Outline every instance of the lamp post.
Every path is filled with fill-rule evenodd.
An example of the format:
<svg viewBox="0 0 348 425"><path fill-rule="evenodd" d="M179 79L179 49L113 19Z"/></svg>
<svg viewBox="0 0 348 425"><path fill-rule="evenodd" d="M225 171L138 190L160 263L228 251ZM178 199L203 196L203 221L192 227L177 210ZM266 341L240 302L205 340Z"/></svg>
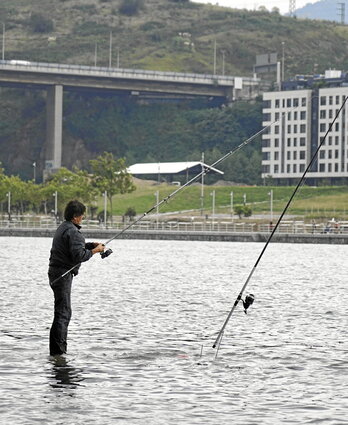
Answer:
<svg viewBox="0 0 348 425"><path fill-rule="evenodd" d="M230 209L232 221L233 221L234 205L233 206L234 202L234 194L232 190L230 193Z"/></svg>
<svg viewBox="0 0 348 425"><path fill-rule="evenodd" d="M96 41L95 45L94 60L94 64L95 68L97 66L97 62L98 48L98 44Z"/></svg>
<svg viewBox="0 0 348 425"><path fill-rule="evenodd" d="M225 73L225 52L226 51L222 50L222 74L224 77Z"/></svg>
<svg viewBox="0 0 348 425"><path fill-rule="evenodd" d="M5 23L2 23L3 28L2 43L2 60L6 59L5 58Z"/></svg>
<svg viewBox="0 0 348 425"><path fill-rule="evenodd" d="M110 38L109 53L109 68L111 68L112 64L112 31L110 31Z"/></svg>
<svg viewBox="0 0 348 425"><path fill-rule="evenodd" d="M272 223L273 219L273 190L269 190L271 191L267 194L270 196L270 220Z"/></svg>
<svg viewBox="0 0 348 425"><path fill-rule="evenodd" d="M103 195L104 199L104 225L106 229L107 227L107 191L105 191Z"/></svg>
<svg viewBox="0 0 348 425"><path fill-rule="evenodd" d="M285 56L284 49L285 43L286 42L282 41L282 81L284 81L284 77L285 61Z"/></svg>
<svg viewBox="0 0 348 425"><path fill-rule="evenodd" d="M35 184L36 182L36 162L33 162L32 167L33 165L33 180Z"/></svg>
<svg viewBox="0 0 348 425"><path fill-rule="evenodd" d="M214 230L215 213L215 191L214 189L211 193L212 199L212 226Z"/></svg>
<svg viewBox="0 0 348 425"><path fill-rule="evenodd" d="M56 190L53 195L54 199L55 197L54 213L56 221L57 224L58 220L58 194Z"/></svg>
<svg viewBox="0 0 348 425"><path fill-rule="evenodd" d="M202 153L201 162L201 170L202 174L201 183L201 216L203 216L204 210L204 153Z"/></svg>
<svg viewBox="0 0 348 425"><path fill-rule="evenodd" d="M156 227L158 230L159 218L159 191L158 189L155 193L156 201Z"/></svg>
<svg viewBox="0 0 348 425"><path fill-rule="evenodd" d="M7 194L6 192L6 196L8 199L8 220L10 223L11 219L11 193L10 190Z"/></svg>
<svg viewBox="0 0 348 425"><path fill-rule="evenodd" d="M245 207L246 203L246 193L244 193L243 196L243 204Z"/></svg>

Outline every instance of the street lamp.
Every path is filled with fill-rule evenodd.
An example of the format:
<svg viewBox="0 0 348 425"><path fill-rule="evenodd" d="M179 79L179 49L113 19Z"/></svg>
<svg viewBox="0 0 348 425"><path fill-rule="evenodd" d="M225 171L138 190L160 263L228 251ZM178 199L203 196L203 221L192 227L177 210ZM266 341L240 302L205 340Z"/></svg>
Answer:
<svg viewBox="0 0 348 425"><path fill-rule="evenodd" d="M231 217L233 221L234 206L233 203L234 205L234 194L232 190L230 193L230 205L231 205L230 207Z"/></svg>
<svg viewBox="0 0 348 425"><path fill-rule="evenodd" d="M6 192L6 197L8 197L8 220L11 221L11 194L10 190L7 194Z"/></svg>
<svg viewBox="0 0 348 425"><path fill-rule="evenodd" d="M3 28L2 43L2 60L6 59L5 58L5 23L2 23Z"/></svg>
<svg viewBox="0 0 348 425"><path fill-rule="evenodd" d="M154 195L155 195L156 199L156 227L158 230L159 218L159 190L157 190Z"/></svg>
<svg viewBox="0 0 348 425"><path fill-rule="evenodd" d="M56 190L53 195L54 199L55 197L54 215L55 215L56 223L58 222L58 194Z"/></svg>
<svg viewBox="0 0 348 425"><path fill-rule="evenodd" d="M215 191L214 189L211 193L212 199L212 226L214 230L214 226L215 212Z"/></svg>
<svg viewBox="0 0 348 425"><path fill-rule="evenodd" d="M202 153L201 162L201 171L202 175L201 182L201 215L203 215L204 209L204 171L205 173L204 166L204 152Z"/></svg>
<svg viewBox="0 0 348 425"><path fill-rule="evenodd" d="M36 182L36 162L33 162L32 167L33 165L33 180L35 184Z"/></svg>
<svg viewBox="0 0 348 425"><path fill-rule="evenodd" d="M273 190L269 190L271 191L267 194L270 196L270 220L272 223L273 219Z"/></svg>
<svg viewBox="0 0 348 425"><path fill-rule="evenodd" d="M105 191L103 195L104 199L104 225L106 229L107 227L107 191Z"/></svg>

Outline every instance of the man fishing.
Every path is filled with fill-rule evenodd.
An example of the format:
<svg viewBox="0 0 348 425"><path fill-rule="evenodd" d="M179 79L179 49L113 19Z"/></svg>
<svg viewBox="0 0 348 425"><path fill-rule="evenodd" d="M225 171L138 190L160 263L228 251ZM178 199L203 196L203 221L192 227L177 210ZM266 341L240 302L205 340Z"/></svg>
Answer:
<svg viewBox="0 0 348 425"><path fill-rule="evenodd" d="M87 261L95 254L99 252L103 252L105 248L103 244L95 242L89 243L85 243L85 239L80 231L81 225L86 208L81 202L75 200L69 202L66 206L64 213L65 220L57 229L54 236L50 253L48 274L50 285L54 293L54 319L50 331L50 355L58 355L66 353L67 349L67 339L68 327L71 316L71 289L73 277L77 275L81 263Z"/></svg>

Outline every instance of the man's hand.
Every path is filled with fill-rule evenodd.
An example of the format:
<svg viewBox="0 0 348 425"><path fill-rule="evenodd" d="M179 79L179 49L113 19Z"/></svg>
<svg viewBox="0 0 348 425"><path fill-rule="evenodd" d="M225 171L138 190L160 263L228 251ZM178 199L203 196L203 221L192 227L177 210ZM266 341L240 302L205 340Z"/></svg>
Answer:
<svg viewBox="0 0 348 425"><path fill-rule="evenodd" d="M93 255L99 252L103 252L105 249L105 245L100 243L94 243L95 247L92 249L92 253Z"/></svg>

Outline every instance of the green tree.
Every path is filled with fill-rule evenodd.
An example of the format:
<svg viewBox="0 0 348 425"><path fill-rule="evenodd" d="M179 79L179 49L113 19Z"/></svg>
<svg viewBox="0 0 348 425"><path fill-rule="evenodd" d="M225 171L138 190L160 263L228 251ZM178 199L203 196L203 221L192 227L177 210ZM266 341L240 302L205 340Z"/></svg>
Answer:
<svg viewBox="0 0 348 425"><path fill-rule="evenodd" d="M97 191L91 183L91 179L85 171L77 170L74 172L62 167L48 179L42 189L43 196L49 209L53 210L55 200L54 197L55 192L57 192L57 202L58 212L61 214L65 206L70 200L77 199L89 205L95 201L97 195Z"/></svg>
<svg viewBox="0 0 348 425"><path fill-rule="evenodd" d="M112 153L105 152L95 159L90 161L93 173L92 180L93 185L102 195L106 190L108 199L110 203L111 211L111 218L112 216L112 199L114 195L121 194L130 193L136 189L132 181L132 177L127 170L125 160L124 158L115 159Z"/></svg>

